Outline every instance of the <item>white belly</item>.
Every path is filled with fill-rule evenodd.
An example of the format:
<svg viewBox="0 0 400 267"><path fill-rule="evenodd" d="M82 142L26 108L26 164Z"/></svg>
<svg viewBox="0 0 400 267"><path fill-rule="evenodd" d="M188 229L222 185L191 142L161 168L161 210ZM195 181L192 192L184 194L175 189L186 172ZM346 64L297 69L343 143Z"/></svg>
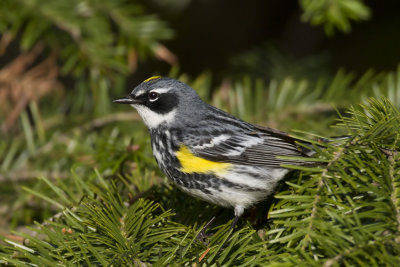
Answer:
<svg viewBox="0 0 400 267"><path fill-rule="evenodd" d="M276 186L288 171L287 169L268 169L262 168L258 169L254 169L254 167L240 166L222 175L219 179L225 180L238 185L242 185L244 188L237 188L227 185L221 184L219 188L208 187L206 188L210 193L197 189L192 189L179 186L181 189L189 194L202 199L206 201L220 206L229 207L241 207L246 208L253 205L258 202L263 200L273 193ZM254 177L251 173L257 173L258 177ZM253 191L247 188L253 188L258 189Z"/></svg>

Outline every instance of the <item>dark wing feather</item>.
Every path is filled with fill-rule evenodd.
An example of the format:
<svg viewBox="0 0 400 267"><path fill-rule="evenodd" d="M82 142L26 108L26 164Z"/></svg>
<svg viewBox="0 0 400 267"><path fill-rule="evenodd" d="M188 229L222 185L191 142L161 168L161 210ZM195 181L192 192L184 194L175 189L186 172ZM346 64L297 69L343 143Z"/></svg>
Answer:
<svg viewBox="0 0 400 267"><path fill-rule="evenodd" d="M305 151L296 143L296 139L283 132L274 129L257 126L253 126L251 130L241 131L225 131L221 130L217 135L214 131L213 136L206 137L199 142L187 144L195 155L212 161L269 167L278 167L282 164L301 165L309 165L309 162L284 159L279 159L278 156L290 156L297 157L302 156L307 157Z"/></svg>

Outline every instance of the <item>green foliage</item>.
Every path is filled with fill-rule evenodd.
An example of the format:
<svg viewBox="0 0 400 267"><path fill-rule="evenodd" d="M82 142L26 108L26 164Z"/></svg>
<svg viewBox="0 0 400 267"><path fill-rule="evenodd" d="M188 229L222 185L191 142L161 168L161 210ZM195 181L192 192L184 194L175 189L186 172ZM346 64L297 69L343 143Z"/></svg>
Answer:
<svg viewBox="0 0 400 267"><path fill-rule="evenodd" d="M154 57L160 47L159 41L171 38L172 32L165 23L155 16L146 14L142 5L137 1L115 0L97 1L75 0L69 1L33 0L5 0L0 2L0 32L9 34L14 38L18 38L22 50L30 50L36 45L45 45L52 53L56 54L61 64L61 74L73 77L81 92L76 91L74 95L75 99L86 95L91 91L96 114L106 114L110 111L108 99L109 90L133 68L137 63L137 58L144 59L149 56ZM84 108L86 103L81 103L80 111Z"/></svg>
<svg viewBox="0 0 400 267"><path fill-rule="evenodd" d="M271 242L295 251L292 260L297 261L297 266L307 266L314 265L315 261L324 263L324 267L342 265L348 266L359 265L365 266L382 265L396 266L399 264L400 246L399 240L400 232L400 196L399 192L400 180L400 112L386 98L379 101L371 99L368 106L363 104L358 108L352 108L348 113L349 117L343 117L339 126L347 128L353 139L340 146L332 146L320 151L321 155L329 160L326 168L312 169L295 183L290 183L290 190L280 193L275 197L282 200L271 208L269 215L273 220L275 227L266 234Z"/></svg>
<svg viewBox="0 0 400 267"><path fill-rule="evenodd" d="M302 17L303 21L309 21L313 25L323 25L327 35L332 36L335 30L336 29L349 34L351 27L350 20L358 21L367 20L370 16L370 9L364 5L363 0L301 0L299 2L304 11Z"/></svg>
<svg viewBox="0 0 400 267"><path fill-rule="evenodd" d="M79 177L90 177L94 166L103 176L110 177L116 170L116 162L120 163L119 168L128 173L133 172L138 173L135 184L139 191L144 191L153 185L161 182L163 176L153 159L147 131L135 111L110 113L109 115L93 118L89 113L75 116L64 116L63 111L53 112L59 108L46 104L41 116L37 113L34 102L21 117L20 122L21 131L11 136L5 137L0 144L0 177L2 200L0 204L0 214L3 218L3 227L15 228L21 224L29 224L35 219L41 221L55 210L38 201L19 188L26 185L38 192L46 192L47 188L44 183L37 183L35 177L44 176L50 179L59 178L68 182L71 168ZM325 136L346 134L346 128L330 128L337 116L336 109L344 111L351 103L363 102L370 96L386 96L399 107L400 67L396 71L385 74L368 71L359 78L353 73L339 71L333 78L322 78L316 82L310 79L299 79L288 77L281 79L274 79L268 82L247 77L223 85L215 90L209 102L245 120L285 130L295 129L304 130ZM210 95L212 75L206 73L192 80L185 75L176 77L194 87L205 100ZM173 208L167 201L163 201L163 206ZM169 76L177 76L174 69ZM184 220L185 223L194 223L193 220ZM126 107L115 107L126 111ZM207 214L202 219L208 220Z"/></svg>
<svg viewBox="0 0 400 267"><path fill-rule="evenodd" d="M209 266L277 266L319 266L388 265L399 266L400 243L400 112L386 99L378 100L370 99L368 104L351 108L336 126L343 128L352 135L351 139L328 145L323 149L318 149L318 156L328 163L324 167L302 168L301 176L295 173L288 179L286 188L281 188L272 202L269 213L270 223L256 233L250 226L241 226L233 232L228 231L230 221L213 229L207 245L195 239L201 227L175 222L178 217L162 207L169 201L174 212L194 214L199 208L196 200L182 201L182 196L165 185L151 185L139 193L136 185L144 174L144 170L138 170L129 175L105 177L97 171L85 179L76 175L70 175L74 186L63 180L52 182L45 178L40 179L47 189L46 193L26 188L27 191L46 201L61 212L45 222L30 228L32 234L18 234L26 239L23 245L3 236L3 243L0 247L0 262L20 266L35 265L106 265L149 266L181 265L197 262ZM121 162L114 161L113 170L121 170Z"/></svg>
<svg viewBox="0 0 400 267"><path fill-rule="evenodd" d="M324 56L315 56L299 62L263 47L251 51L238 60L238 66L246 70L233 78L228 78L217 88L213 88L213 75L207 72L192 80L174 67L169 76L178 78L194 87L203 99L245 120L286 130L295 128L323 135L351 134L352 138L319 148L321 144L314 142L319 161L328 165L314 168L298 168L302 172L293 172L269 202L269 222L256 231L251 224L253 218L244 216L235 231L229 231L232 213L229 209L208 233L212 235L203 243L195 239L201 228L216 212L217 207L189 197L167 182L153 159L147 131L135 112L126 112L126 107L114 107L125 112L114 112L111 107L110 87L114 96L123 94L126 73L134 70L138 61L160 55L161 41L172 37L172 31L157 17L146 13L141 1L113 0L99 1L75 0L69 1L5 0L0 2L0 28L3 50L11 38L25 53L20 59L21 75L38 73L23 60L40 61L45 57L53 58L54 80L61 74L68 79L66 95L47 96L39 101L32 97L23 109L13 133L1 137L0 148L0 265L7 264L19 266L122 266L180 266L184 265L207 266L308 266L399 265L400 244L400 182L399 149L400 65L395 72L377 73L371 70L361 75L341 70L331 77L323 69ZM370 12L362 0L299 1L304 10L303 19L315 25L323 25L327 34L332 35L336 29L347 32L351 29L350 22L369 19ZM44 87L39 78L37 84L21 88L24 93ZM335 128L329 128L337 116L337 111L347 110ZM353 103L363 103L358 107L348 108ZM53 88L62 83L46 85Z"/></svg>
<svg viewBox="0 0 400 267"><path fill-rule="evenodd" d="M324 75L316 79L287 76L282 78L276 78L266 81L261 78L252 79L248 76L242 77L231 84L228 90L223 87L216 91L211 103L245 120L258 122L262 124L269 124L279 128L285 127L289 118L297 118L289 123L291 128L306 129L304 122L313 124L318 116L323 117L324 127L321 127L321 134L333 135L331 131L327 132L329 124L333 123L332 111L336 113L334 109L342 110L348 107L351 103L362 102L371 96L386 96L399 107L400 65L395 72L380 73L370 70L359 76L354 73L340 69L333 77Z"/></svg>
<svg viewBox="0 0 400 267"><path fill-rule="evenodd" d="M124 186L132 182L122 178L115 180L107 180L97 174L95 179L84 181L79 177L73 177L76 187L84 197L79 201L75 193L61 182L56 186L45 178L41 178L56 195L54 200L42 194L26 189L57 207L63 211L46 222L30 229L34 235L21 234L26 239L25 244L21 245L3 237L3 242L16 247L6 246L0 247L0 261L7 262L20 266L30 263L40 265L84 265L93 266L102 265L127 266L155 264L160 267L171 263L175 265L198 261L201 254L206 250L206 246L195 239L199 231L173 222L173 214L169 211L164 211L159 204L143 199L129 198L134 192L130 186ZM229 232L229 222L221 227L210 240L209 245L208 262L216 262L222 265L237 264L245 264L245 256L251 256L256 259L266 257L270 252L261 251L263 242L259 238L255 238L255 231L248 228L240 229L231 236L229 247L223 247ZM45 239L38 237L45 235ZM15 250L16 254L12 255Z"/></svg>

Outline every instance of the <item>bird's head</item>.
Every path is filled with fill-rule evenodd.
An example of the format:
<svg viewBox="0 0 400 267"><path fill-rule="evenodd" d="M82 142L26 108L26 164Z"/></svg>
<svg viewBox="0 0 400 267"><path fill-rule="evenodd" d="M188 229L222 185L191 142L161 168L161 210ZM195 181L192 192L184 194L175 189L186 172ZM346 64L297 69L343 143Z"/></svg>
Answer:
<svg viewBox="0 0 400 267"><path fill-rule="evenodd" d="M179 120L189 119L197 113L195 112L200 112L204 104L195 91L189 86L182 82L169 78L157 76L153 76L140 84L126 97L114 100L113 103L129 104L135 108L149 129L157 128L161 123L171 124L175 123Z"/></svg>

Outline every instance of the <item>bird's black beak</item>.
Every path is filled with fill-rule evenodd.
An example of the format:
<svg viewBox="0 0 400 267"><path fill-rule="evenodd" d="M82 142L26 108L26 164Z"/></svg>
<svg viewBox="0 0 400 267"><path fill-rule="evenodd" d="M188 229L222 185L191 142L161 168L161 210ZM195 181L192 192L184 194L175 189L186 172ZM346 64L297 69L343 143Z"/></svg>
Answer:
<svg viewBox="0 0 400 267"><path fill-rule="evenodd" d="M118 99L116 99L112 101L113 103L126 104L138 104L142 103L142 101L138 99L134 99L128 96L129 97L125 97Z"/></svg>

